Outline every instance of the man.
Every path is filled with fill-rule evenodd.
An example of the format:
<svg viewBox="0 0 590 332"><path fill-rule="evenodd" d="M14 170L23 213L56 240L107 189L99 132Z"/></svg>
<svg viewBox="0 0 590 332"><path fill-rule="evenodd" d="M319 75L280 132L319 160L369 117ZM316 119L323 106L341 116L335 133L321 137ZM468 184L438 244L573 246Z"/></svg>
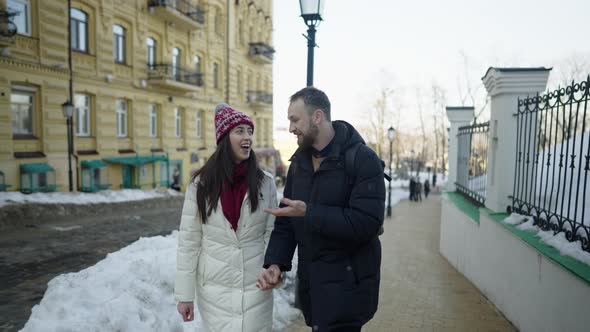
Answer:
<svg viewBox="0 0 590 332"><path fill-rule="evenodd" d="M291 96L288 112L290 131L297 136L299 148L291 158L291 162L280 207L266 210L277 217L265 257L264 270L258 278L258 287L264 290L271 289L279 283L282 271L290 271L294 249L298 246L298 295L306 323L316 331L360 331L362 325L372 318L377 309L380 277L381 249L378 233L383 223L384 215L385 186L381 161L373 151L367 147L358 132L345 121L330 121L330 103L324 92L308 86ZM350 148L358 148L355 155L353 173L347 172L345 153Z"/></svg>

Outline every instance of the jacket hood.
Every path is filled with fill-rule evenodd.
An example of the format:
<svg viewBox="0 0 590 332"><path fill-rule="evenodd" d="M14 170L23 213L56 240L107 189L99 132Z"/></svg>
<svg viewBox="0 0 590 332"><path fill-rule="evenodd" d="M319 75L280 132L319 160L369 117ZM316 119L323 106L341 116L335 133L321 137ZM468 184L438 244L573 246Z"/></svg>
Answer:
<svg viewBox="0 0 590 332"><path fill-rule="evenodd" d="M361 136L358 132L352 125L345 121L340 120L336 120L331 122L335 131L335 135L333 141L333 146L331 151L329 155L336 157L340 155L350 147L358 143L366 144ZM300 146L293 155L293 157L304 153L310 149L302 149Z"/></svg>
<svg viewBox="0 0 590 332"><path fill-rule="evenodd" d="M346 150L350 147L358 143L366 144L361 136L358 132L352 125L345 121L337 120L332 122L335 131L335 135L334 144L340 145L340 150L341 152Z"/></svg>

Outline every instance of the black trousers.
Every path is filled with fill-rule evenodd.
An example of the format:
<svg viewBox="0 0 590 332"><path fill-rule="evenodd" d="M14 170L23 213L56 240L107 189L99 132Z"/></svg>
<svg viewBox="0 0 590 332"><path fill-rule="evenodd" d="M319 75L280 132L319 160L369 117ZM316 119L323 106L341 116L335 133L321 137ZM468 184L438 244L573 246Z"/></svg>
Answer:
<svg viewBox="0 0 590 332"><path fill-rule="evenodd" d="M335 329L331 329L328 331L333 332L360 332L361 330L361 326L347 326L345 327L340 327Z"/></svg>

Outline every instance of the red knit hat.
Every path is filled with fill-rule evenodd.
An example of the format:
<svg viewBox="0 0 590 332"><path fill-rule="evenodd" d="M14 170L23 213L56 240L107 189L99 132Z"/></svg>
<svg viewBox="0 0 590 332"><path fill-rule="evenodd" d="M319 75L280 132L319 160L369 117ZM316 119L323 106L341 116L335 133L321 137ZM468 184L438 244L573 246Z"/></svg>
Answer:
<svg viewBox="0 0 590 332"><path fill-rule="evenodd" d="M254 124L252 120L245 114L240 112L233 109L228 105L224 103L221 103L216 106L215 113L215 119L216 141L219 145L220 140L235 127L241 124L246 124L252 127L254 131Z"/></svg>

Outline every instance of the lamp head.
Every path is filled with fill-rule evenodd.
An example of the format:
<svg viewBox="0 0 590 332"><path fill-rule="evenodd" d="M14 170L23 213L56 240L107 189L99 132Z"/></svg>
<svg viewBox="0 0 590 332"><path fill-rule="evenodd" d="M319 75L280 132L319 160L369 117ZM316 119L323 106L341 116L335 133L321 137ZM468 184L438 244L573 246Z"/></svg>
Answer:
<svg viewBox="0 0 590 332"><path fill-rule="evenodd" d="M395 129L391 126L388 130L388 137L390 141L393 141L395 137Z"/></svg>
<svg viewBox="0 0 590 332"><path fill-rule="evenodd" d="M317 26L322 19L323 9L326 0L299 0L300 4L301 16L309 27L310 25Z"/></svg>
<svg viewBox="0 0 590 332"><path fill-rule="evenodd" d="M69 99L66 102L62 104L62 110L65 118L71 118L73 114L74 108L74 106Z"/></svg>

